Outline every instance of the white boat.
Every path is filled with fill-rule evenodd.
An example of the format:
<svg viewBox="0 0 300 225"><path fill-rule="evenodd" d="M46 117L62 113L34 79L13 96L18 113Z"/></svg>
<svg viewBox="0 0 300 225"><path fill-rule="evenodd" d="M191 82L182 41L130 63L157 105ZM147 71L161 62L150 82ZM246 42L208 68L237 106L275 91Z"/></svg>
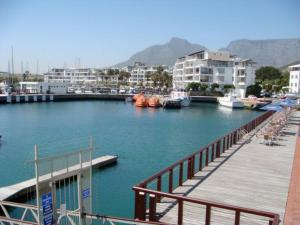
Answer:
<svg viewBox="0 0 300 225"><path fill-rule="evenodd" d="M218 101L220 105L231 108L244 108L244 103L236 98L236 96L230 93L231 94L227 94L223 97L218 97Z"/></svg>
<svg viewBox="0 0 300 225"><path fill-rule="evenodd" d="M191 99L187 92L183 91L172 91L170 95L170 99L176 100L180 100L181 106L182 107L188 107L190 105Z"/></svg>

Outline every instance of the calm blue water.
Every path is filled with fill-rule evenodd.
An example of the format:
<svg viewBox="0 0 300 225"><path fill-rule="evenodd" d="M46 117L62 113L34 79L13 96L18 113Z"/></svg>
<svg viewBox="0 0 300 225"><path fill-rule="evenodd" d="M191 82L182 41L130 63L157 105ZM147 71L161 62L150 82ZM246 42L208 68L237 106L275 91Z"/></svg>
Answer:
<svg viewBox="0 0 300 225"><path fill-rule="evenodd" d="M88 144L88 137L92 136L97 147L94 156L109 154L117 154L119 158L118 165L101 170L94 171L94 185L96 209L98 213L119 216L133 216L134 195L131 187L137 183L174 162L191 153L220 136L257 116L259 112L243 110L233 110L221 107L216 104L199 103L187 108L179 110L149 109L138 109L129 103L102 101L85 101L81 102L68 102L25 104L0 105L0 133L4 137L0 149L0 169L1 173L0 186L12 184L33 177L34 169L24 162L33 159L33 144L39 144L40 154L46 155L73 150Z"/></svg>

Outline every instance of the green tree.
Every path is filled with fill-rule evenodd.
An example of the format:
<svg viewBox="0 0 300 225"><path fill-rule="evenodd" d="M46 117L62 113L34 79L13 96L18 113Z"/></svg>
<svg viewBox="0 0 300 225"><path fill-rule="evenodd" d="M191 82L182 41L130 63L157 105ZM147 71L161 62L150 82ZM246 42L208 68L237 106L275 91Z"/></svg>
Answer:
<svg viewBox="0 0 300 225"><path fill-rule="evenodd" d="M262 90L261 86L257 83L253 84L255 85L251 85L247 87L246 92L246 96L253 95L257 97L260 97L261 90Z"/></svg>
<svg viewBox="0 0 300 225"><path fill-rule="evenodd" d="M191 91L190 90L194 91L198 91L200 86L200 83L194 82L192 82L188 84L186 88L187 91Z"/></svg>
<svg viewBox="0 0 300 225"><path fill-rule="evenodd" d="M212 84L211 84L210 88L213 93L217 87L218 88L219 88L219 84L215 83L214 83Z"/></svg>
<svg viewBox="0 0 300 225"><path fill-rule="evenodd" d="M228 90L235 89L235 86L232 84L224 84L223 89L226 94L228 91Z"/></svg>
<svg viewBox="0 0 300 225"><path fill-rule="evenodd" d="M127 82L131 75L131 74L125 71L120 71L119 75L118 79L119 77L119 80L126 82Z"/></svg>
<svg viewBox="0 0 300 225"><path fill-rule="evenodd" d="M172 76L170 75L165 71L162 73L162 77L163 85L168 88L172 87Z"/></svg>
<svg viewBox="0 0 300 225"><path fill-rule="evenodd" d="M115 74L115 70L113 69L108 69L107 71L107 75L114 75Z"/></svg>
<svg viewBox="0 0 300 225"><path fill-rule="evenodd" d="M269 66L265 66L267 67L260 67L255 73L256 77L256 81L258 82L262 82L266 80L273 80L281 77L281 71L276 68Z"/></svg>
<svg viewBox="0 0 300 225"><path fill-rule="evenodd" d="M161 87L165 86L167 87L171 87L172 85L172 77L165 71L164 70L162 66L158 66L157 71L156 71L150 75L152 76L150 77L153 82L153 87L157 87L157 86Z"/></svg>
<svg viewBox="0 0 300 225"><path fill-rule="evenodd" d="M200 83L200 87L199 85L200 90L204 92L204 90L205 92L208 87L208 85L204 83Z"/></svg>

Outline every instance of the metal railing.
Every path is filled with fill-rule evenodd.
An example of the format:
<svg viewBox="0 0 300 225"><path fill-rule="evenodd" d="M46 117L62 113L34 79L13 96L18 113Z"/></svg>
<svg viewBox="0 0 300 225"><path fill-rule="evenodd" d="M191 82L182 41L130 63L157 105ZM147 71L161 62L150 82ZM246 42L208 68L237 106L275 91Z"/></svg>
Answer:
<svg viewBox="0 0 300 225"><path fill-rule="evenodd" d="M210 213L211 207L225 208L236 212L235 219L235 225L239 224L240 211L241 212L270 217L270 225L278 225L279 216L275 214L231 206L223 204L183 197L173 194L174 189L182 185L187 180L193 178L196 173L200 171L211 162L220 157L222 153L223 153L239 141L247 134L253 130L274 113L274 111L268 111L242 126L226 134L185 158L178 161L145 180L141 182L132 189L135 191L135 218L142 220L157 221L156 214L156 204L161 202L161 197L167 197L176 200L178 204L178 224L182 224L182 212L183 202L186 201L201 204L207 206L206 219L206 225L210 225ZM149 188L152 184L156 184L154 190ZM147 210L149 208L148 218L146 218ZM145 207L147 203L149 203L149 207ZM163 177L168 179L163 181ZM175 182L178 185L174 185Z"/></svg>
<svg viewBox="0 0 300 225"><path fill-rule="evenodd" d="M25 225L38 225L37 206L28 204L18 203L6 201L0 201L0 224L3 225L8 224L12 225L16 224ZM145 221L137 219L123 218L103 215L84 213L80 216L93 220L100 221L102 225L107 224L113 225L120 224L124 224L145 225L172 225L169 224L158 222ZM63 223L61 219L58 219L57 224L68 224L75 225L80 224L78 218L80 214L77 209L74 211L66 210L63 217L67 218ZM61 215L61 212L58 208L57 214ZM18 211L18 214L13 213L14 211ZM61 216L58 218L62 218Z"/></svg>
<svg viewBox="0 0 300 225"><path fill-rule="evenodd" d="M193 203L199 205L205 206L205 215L204 219L205 221L205 225L210 225L211 223L212 212L213 208L224 209L232 212L234 219L234 225L240 225L241 219L241 214L249 214L253 215L267 219L269 225L279 225L279 215L274 213L258 210L240 207L235 206L221 203L193 198L166 193L138 187L133 188L136 193L136 204L138 204L137 213L137 220L146 220L146 198L149 197L149 212L148 210L149 218L148 216L149 221L157 221L157 216L156 205L163 197L174 200L176 201L172 204L177 203L178 208L177 215L177 225L183 225L183 215L184 203ZM201 218L199 213L199 223Z"/></svg>

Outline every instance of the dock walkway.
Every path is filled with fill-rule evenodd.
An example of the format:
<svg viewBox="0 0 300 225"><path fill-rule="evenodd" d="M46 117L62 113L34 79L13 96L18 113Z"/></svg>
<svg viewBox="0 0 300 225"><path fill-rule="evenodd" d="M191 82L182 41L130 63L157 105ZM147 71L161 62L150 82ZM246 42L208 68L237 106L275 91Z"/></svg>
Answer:
<svg viewBox="0 0 300 225"><path fill-rule="evenodd" d="M35 186L36 184L36 179L34 178L13 185L2 187L0 189L0 201L7 200L15 196L23 191ZM116 162L118 157L114 156L107 155L105 156L99 157L92 160L92 166L93 168L102 167ZM72 176L80 169L80 165L78 164L68 168L68 172L66 175L66 171L65 169L53 172L53 176L55 176L59 177L60 175L65 177L68 176ZM40 181L45 182L51 178L51 174L47 174L40 177ZM89 168L89 162L84 162L86 163L82 163L82 169Z"/></svg>
<svg viewBox="0 0 300 225"><path fill-rule="evenodd" d="M296 112L292 114L287 126L283 130L283 134L278 142L278 145L273 146L269 146L262 144L262 138L257 138L254 133L250 133L247 140L243 140L234 145L202 171L197 173L192 179L188 180L181 186L175 189L173 193L195 198L259 210L268 211L279 214L282 222L284 218L293 162L298 128L298 124L300 120L300 112ZM183 208L184 224L205 224L205 207L199 205L188 203L184 203ZM159 221L176 224L178 215L177 210L177 204L172 205L168 199L157 205L157 210L162 216ZM211 224L222 225L234 224L234 215L229 211L218 209L212 210ZM268 221L264 220L260 217L257 217L241 214L241 224L268 224ZM297 118L298 123L290 122L291 118Z"/></svg>

